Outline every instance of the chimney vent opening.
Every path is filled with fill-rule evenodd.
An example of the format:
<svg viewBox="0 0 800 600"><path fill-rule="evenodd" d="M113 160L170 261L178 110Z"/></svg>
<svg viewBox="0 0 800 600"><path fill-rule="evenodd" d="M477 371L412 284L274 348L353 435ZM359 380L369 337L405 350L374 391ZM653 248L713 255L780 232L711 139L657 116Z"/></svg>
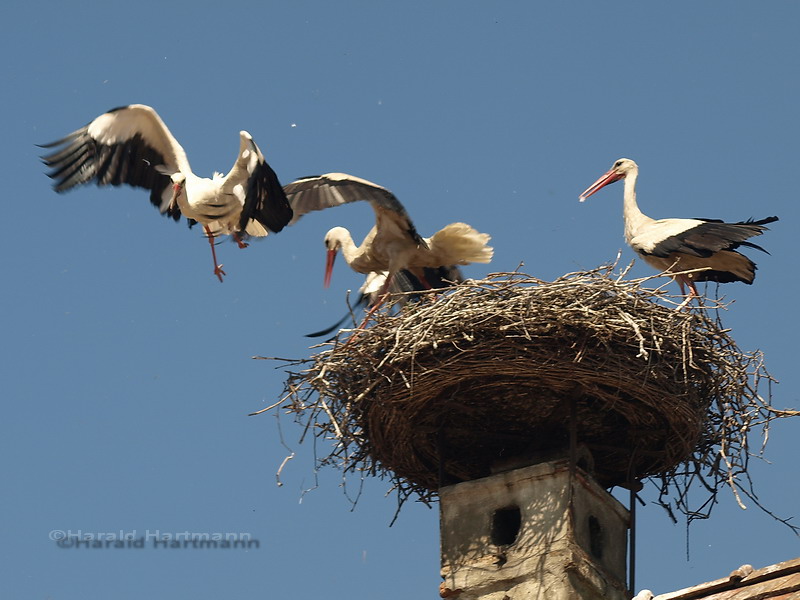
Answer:
<svg viewBox="0 0 800 600"><path fill-rule="evenodd" d="M512 506L495 510L492 520L491 537L491 541L494 545L501 546L509 546L515 542L519 533L521 525L521 513L518 506Z"/></svg>

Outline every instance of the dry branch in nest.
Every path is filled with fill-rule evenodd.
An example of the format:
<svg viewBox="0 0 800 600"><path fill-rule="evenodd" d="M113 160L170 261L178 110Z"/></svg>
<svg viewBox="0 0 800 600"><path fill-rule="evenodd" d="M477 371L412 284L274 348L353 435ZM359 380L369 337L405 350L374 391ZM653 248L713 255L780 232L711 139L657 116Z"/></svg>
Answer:
<svg viewBox="0 0 800 600"><path fill-rule="evenodd" d="M790 414L775 411L759 393L759 384L773 381L765 369L761 352L743 354L715 318L720 307L674 310L678 302L661 290L642 287L648 279L626 280L610 266L587 272L577 272L549 283L518 272L489 275L488 279L468 282L423 302L405 305L397 315L378 314L373 325L362 331L345 330L324 350L306 360L292 361L281 406L318 437L330 441L330 451L321 461L344 470L388 477L394 484L402 501L417 496L425 502L434 498L439 486L486 476L493 472L566 454L571 432L592 454L596 479L606 486L633 485L648 478L659 486L663 506L696 517L705 515L686 503L686 490L696 482L705 488L711 501L702 505L709 511L720 489L753 491L747 473L750 430L767 427L771 419Z"/></svg>

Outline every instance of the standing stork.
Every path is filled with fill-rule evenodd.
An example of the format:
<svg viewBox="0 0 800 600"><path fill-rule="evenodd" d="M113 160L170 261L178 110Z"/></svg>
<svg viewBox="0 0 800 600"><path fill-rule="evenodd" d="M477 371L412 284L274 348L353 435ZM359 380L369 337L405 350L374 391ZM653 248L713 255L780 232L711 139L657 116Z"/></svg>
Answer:
<svg viewBox="0 0 800 600"><path fill-rule="evenodd" d="M79 185L95 182L98 186L126 184L150 190L150 202L162 213L177 221L181 214L189 220L190 226L195 222L201 223L211 245L214 273L221 282L225 273L215 257L214 238L223 235L232 235L241 249L248 245L242 240L248 236L265 236L270 232L278 233L292 219L292 211L278 179L249 133L240 130L240 148L236 161L228 174L215 173L211 179L197 176L192 171L184 150L153 108L138 103L110 110L64 138L40 147L57 149L41 159L52 171L47 175L55 181L54 190L63 192Z"/></svg>
<svg viewBox="0 0 800 600"><path fill-rule="evenodd" d="M490 263L494 250L487 245L490 237L463 223L451 223L429 238L420 237L400 201L387 189L364 179L341 173L329 173L324 175L301 178L283 187L294 212L293 223L305 213L363 200L370 202L375 213L376 223L360 246L356 246L349 231L342 227L335 227L327 232L325 239L327 254L325 286L329 285L335 257L340 249L349 266L357 272L365 274L387 270L388 276L378 293L384 299L393 278L402 270L409 270L427 289L432 287L425 277L424 268L435 268L453 265L465 265L473 262Z"/></svg>
<svg viewBox="0 0 800 600"><path fill-rule="evenodd" d="M687 219L683 218L653 219L641 213L636 201L636 182L638 175L638 166L632 159L622 158L615 162L613 167L582 193L580 197L581 202L608 184L624 179L624 198L623 211L626 241L648 264L661 271L669 272L679 283L683 295L687 285L690 290L686 303L693 297L700 298L694 282L701 281L711 281L725 283L737 281L752 284L755 277L756 265L748 258L735 250L741 246L752 248L766 252L763 248L745 240L761 234L768 229L765 225L779 220L775 216L756 221L750 220L733 223L710 219ZM679 271L692 271L696 269L705 269L685 274Z"/></svg>

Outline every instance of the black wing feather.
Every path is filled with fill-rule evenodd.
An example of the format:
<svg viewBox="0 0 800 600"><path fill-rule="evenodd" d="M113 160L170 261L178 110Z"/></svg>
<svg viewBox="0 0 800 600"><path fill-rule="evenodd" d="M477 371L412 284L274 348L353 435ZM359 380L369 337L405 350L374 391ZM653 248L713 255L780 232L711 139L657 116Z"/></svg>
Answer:
<svg viewBox="0 0 800 600"><path fill-rule="evenodd" d="M661 257L666 257L675 252L679 252L700 257L708 257L722 250L734 250L741 246L749 247L766 252L763 248L746 240L751 237L760 235L769 228L764 225L777 221L778 217L774 216L756 221L751 219L735 223L726 223L720 220L702 219L704 223L673 236L669 237L657 244L649 254Z"/></svg>
<svg viewBox="0 0 800 600"><path fill-rule="evenodd" d="M259 161L255 170L249 178L246 198L239 224L240 231L244 231L249 220L255 220L274 233L280 232L292 219L293 212L286 194L275 172L266 161Z"/></svg>
<svg viewBox="0 0 800 600"><path fill-rule="evenodd" d="M108 185L119 186L124 184L149 190L151 203L160 209L164 190L171 184L170 177L156 170L153 166L165 164L164 156L144 142L143 138L138 134L123 142L107 145L101 144L89 134L88 125L51 144L42 145L43 148L60 148L42 158L43 163L52 170L47 175L54 180L53 188L59 193L67 191L79 185L93 183L102 186ZM182 215L177 207L166 207L165 214L177 221Z"/></svg>

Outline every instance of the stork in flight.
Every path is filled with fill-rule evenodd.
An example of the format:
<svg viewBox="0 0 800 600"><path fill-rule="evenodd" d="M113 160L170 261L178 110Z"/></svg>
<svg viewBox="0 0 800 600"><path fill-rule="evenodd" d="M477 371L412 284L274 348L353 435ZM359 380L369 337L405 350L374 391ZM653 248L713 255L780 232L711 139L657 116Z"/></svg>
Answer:
<svg viewBox="0 0 800 600"><path fill-rule="evenodd" d="M735 250L741 246L752 248L766 252L763 248L745 240L761 234L768 229L765 225L779 220L775 216L756 221L750 220L728 224L720 220L672 218L655 220L643 214L636 203L636 182L638 175L638 166L632 159L622 158L615 162L613 167L582 193L580 197L581 202L608 184L624 179L624 198L623 211L626 241L648 264L661 271L669 272L679 283L683 295L687 284L690 290L686 303L693 297L700 298L694 282L709 281L724 283L738 281L752 285L755 275L756 265L747 257ZM706 269L689 273L678 272Z"/></svg>
<svg viewBox="0 0 800 600"><path fill-rule="evenodd" d="M419 295L405 293L421 291L428 289L443 289L452 287L464 281L463 273L456 265L435 268L424 268L423 273L425 281L428 287L409 271L405 270L398 272L390 283L388 289L389 294L403 294L397 302L401 305L419 299ZM388 277L388 271L381 271L368 273L364 282L359 290L359 294L354 306L367 308L372 307L379 303L382 299L379 294ZM323 330L310 334L305 337L320 337L330 334L344 323L352 313L348 313L335 324Z"/></svg>
<svg viewBox="0 0 800 600"><path fill-rule="evenodd" d="M201 223L211 246L215 274L221 282L225 273L216 258L214 239L221 235L232 235L241 248L248 246L242 239L251 236L265 236L270 232L278 233L292 219L292 211L278 179L249 133L240 130L240 148L236 161L227 176L215 172L212 179L197 176L192 171L184 150L153 108L139 103L113 109L99 116L84 127L55 142L40 147L57 149L41 159L52 171L47 175L55 181L54 190L63 192L82 184L95 183L99 186L125 184L149 190L151 203L162 213L177 221L181 214L189 220L190 226L196 222Z"/></svg>
<svg viewBox="0 0 800 600"><path fill-rule="evenodd" d="M494 250L487 245L490 237L463 223L451 223L429 238L424 238L419 235L402 204L389 190L367 180L341 173L329 173L324 175L301 178L283 187L294 212L293 223L306 213L356 201L369 201L375 213L376 223L360 246L356 246L349 231L342 227L335 227L327 232L324 242L328 252L324 286L329 285L335 257L340 249L349 266L357 272L367 274L372 272L387 271L389 275L377 295L384 298L396 274L402 270L409 270L427 289L432 287L425 277L424 268L436 268L452 265L465 265L473 262L490 263Z"/></svg>

